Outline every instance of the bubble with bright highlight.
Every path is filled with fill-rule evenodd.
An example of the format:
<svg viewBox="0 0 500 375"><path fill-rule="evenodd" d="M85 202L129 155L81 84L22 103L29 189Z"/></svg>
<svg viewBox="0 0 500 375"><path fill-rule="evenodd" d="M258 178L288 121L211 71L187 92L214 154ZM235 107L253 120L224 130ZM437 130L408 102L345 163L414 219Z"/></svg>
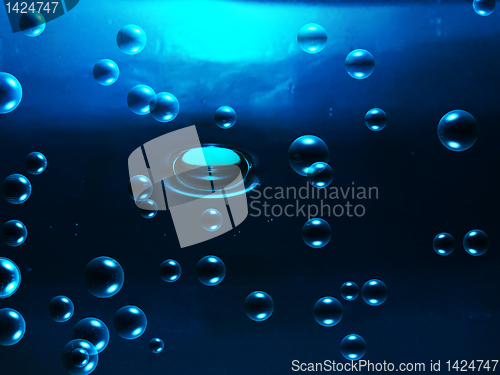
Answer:
<svg viewBox="0 0 500 375"><path fill-rule="evenodd" d="M25 161L25 167L28 172L33 175L38 175L42 173L46 170L47 166L47 160L45 156L41 153L39 152L32 152L26 156Z"/></svg>
<svg viewBox="0 0 500 375"><path fill-rule="evenodd" d="M107 346L109 342L110 336L108 328L104 322L97 318L90 317L80 320L74 327L72 333L72 338L75 339L79 338L84 339L92 343L98 352L101 353Z"/></svg>
<svg viewBox="0 0 500 375"><path fill-rule="evenodd" d="M336 299L332 297L327 297L320 298L315 304L313 310L313 314L316 321L321 325L325 327L330 327L334 326L339 323L343 316L343 307L341 303Z"/></svg>
<svg viewBox="0 0 500 375"><path fill-rule="evenodd" d="M0 257L0 299L4 299L9 297L13 295L18 289L20 285L21 281L21 273L17 265L11 260L7 258Z"/></svg>
<svg viewBox="0 0 500 375"><path fill-rule="evenodd" d="M0 311L0 345L5 346L11 346L19 342L23 337L26 331L26 324L24 319L22 315L17 311L13 309L9 308L2 308Z"/></svg>
<svg viewBox="0 0 500 375"><path fill-rule="evenodd" d="M333 180L333 171L331 167L327 163L323 162L316 162L309 167L307 173L308 182L314 187L319 188L324 188L330 185Z"/></svg>
<svg viewBox="0 0 500 375"><path fill-rule="evenodd" d="M146 316L142 310L138 307L132 305L128 305L123 307L118 310L114 316L113 320L113 324L115 332L121 337L125 339L130 340L136 339L142 335L145 331L147 326L147 320Z"/></svg>
<svg viewBox="0 0 500 375"><path fill-rule="evenodd" d="M71 361L72 365L79 368L84 367L88 364L90 357L86 349L81 348L77 348L72 351L71 356Z"/></svg>
<svg viewBox="0 0 500 375"><path fill-rule="evenodd" d="M156 94L152 88L146 85L141 84L133 87L129 92L127 96L127 104L131 111L138 115L146 115L150 113L155 107L156 103Z"/></svg>
<svg viewBox="0 0 500 375"><path fill-rule="evenodd" d="M149 348L151 351L152 352L156 354L162 352L164 348L164 341L159 338L153 338L149 343Z"/></svg>
<svg viewBox="0 0 500 375"><path fill-rule="evenodd" d="M71 319L74 313L74 305L72 301L68 297L60 295L51 299L48 305L48 311L50 318L56 322L63 323L61 322L66 322Z"/></svg>
<svg viewBox="0 0 500 375"><path fill-rule="evenodd" d="M19 174L13 174L4 179L2 186L2 193L4 197L9 203L14 204L21 204L25 202L30 197L32 190L31 184L29 180L23 175Z"/></svg>
<svg viewBox="0 0 500 375"><path fill-rule="evenodd" d="M354 361L358 360L362 358L366 352L366 343L364 339L360 336L356 334L352 334L345 336L342 340L340 344L340 350L342 355L348 360Z"/></svg>
<svg viewBox="0 0 500 375"><path fill-rule="evenodd" d="M320 162L328 163L329 159L329 150L325 142L316 136L310 135L306 135L300 137L293 141L288 151L288 160L290 165L295 172L302 176L307 176L307 173L310 166L315 163Z"/></svg>
<svg viewBox="0 0 500 375"><path fill-rule="evenodd" d="M246 298L244 302L244 307L246 315L253 321L263 321L268 319L272 314L274 310L274 303L271 297L268 293L261 291L256 291L249 294Z"/></svg>
<svg viewBox="0 0 500 375"><path fill-rule="evenodd" d="M345 60L345 67L348 74L352 77L356 79L365 79L369 77L373 72L375 68L375 62L374 58L370 52L366 50L362 49L356 49L349 53Z"/></svg>
<svg viewBox="0 0 500 375"><path fill-rule="evenodd" d="M450 254L454 251L455 247L455 241L454 237L450 234L445 232L442 232L435 236L434 240L433 241L433 247L436 253L442 256L446 256Z"/></svg>
<svg viewBox="0 0 500 375"><path fill-rule="evenodd" d="M107 86L111 85L116 82L119 77L119 68L117 64L113 60L107 59L102 59L95 64L93 70L93 76L96 82L103 86Z"/></svg>
<svg viewBox="0 0 500 375"><path fill-rule="evenodd" d="M372 108L366 113L365 118L365 123L368 128L373 131L380 131L386 127L388 121L387 114L382 109L378 108Z"/></svg>
<svg viewBox="0 0 500 375"><path fill-rule="evenodd" d="M27 13L22 14L19 20L19 27L23 34L29 37L36 37L40 35L45 29L46 25L46 21L44 15L36 11L30 11Z"/></svg>
<svg viewBox="0 0 500 375"><path fill-rule="evenodd" d="M228 129L234 126L236 122L237 118L237 117L236 113L234 109L228 106L220 106L215 112L214 116L214 120L217 125L218 126L223 129Z"/></svg>
<svg viewBox="0 0 500 375"><path fill-rule="evenodd" d="M476 13L480 16L488 16L492 14L495 9L496 5L496 1L494 0L473 0L473 8Z"/></svg>
<svg viewBox="0 0 500 375"><path fill-rule="evenodd" d="M159 270L160 274L160 277L166 282L171 283L176 281L180 278L182 271L180 264L176 261L172 259L168 259L161 263Z"/></svg>
<svg viewBox="0 0 500 375"><path fill-rule="evenodd" d="M151 181L148 177L141 175L136 175L131 178L128 183L127 188L127 193L131 199L139 201L148 199L152 195L153 191L153 186ZM134 198L134 194L136 195Z"/></svg>
<svg viewBox="0 0 500 375"><path fill-rule="evenodd" d="M361 295L363 299L368 305L375 306L381 305L387 299L388 293L388 289L386 285L381 280L373 279L366 282L363 286L361 290Z"/></svg>
<svg viewBox="0 0 500 375"><path fill-rule="evenodd" d="M14 247L19 246L24 243L27 237L28 233L25 225L21 221L17 220L10 220L3 225L1 231L1 235L3 242L9 246Z"/></svg>
<svg viewBox="0 0 500 375"><path fill-rule="evenodd" d="M200 221L203 228L207 231L212 232L216 231L222 226L223 220L222 214L216 209L212 208L205 210L202 214L200 218Z"/></svg>
<svg viewBox="0 0 500 375"><path fill-rule="evenodd" d="M5 72L0 72L0 114L6 114L12 112L20 103L22 99L22 88L20 83L17 78L10 74Z"/></svg>
<svg viewBox="0 0 500 375"><path fill-rule="evenodd" d="M203 257L197 264L196 267L196 274L199 281L203 284L207 286L214 286L219 284L224 278L226 274L226 269L225 265L221 259L213 255Z"/></svg>
<svg viewBox="0 0 500 375"><path fill-rule="evenodd" d="M117 294L122 288L124 281L124 273L120 264L112 258L106 256L102 256L94 259L87 264L84 271L84 284L88 291L93 295L99 298L108 298Z"/></svg>
<svg viewBox="0 0 500 375"><path fill-rule="evenodd" d="M147 200L142 200L137 202L137 205L139 208L141 216L147 219L151 219L151 218L155 217L158 211L158 206L156 202L150 199L145 199Z"/></svg>
<svg viewBox="0 0 500 375"><path fill-rule="evenodd" d="M357 284L353 282L349 281L343 284L340 289L341 296L346 300L348 301L352 301L354 300L358 297L359 293L359 288Z"/></svg>
<svg viewBox="0 0 500 375"><path fill-rule="evenodd" d="M465 151L474 145L478 138L479 128L476 119L468 112L461 110L453 110L444 115L439 122L437 131L440 142L447 148L452 151Z"/></svg>
<svg viewBox="0 0 500 375"><path fill-rule="evenodd" d="M313 248L321 248L327 245L330 240L332 235L332 231L330 225L324 220L320 218L314 218L307 221L304 225L302 229L302 237L304 242L309 246Z"/></svg>
<svg viewBox="0 0 500 375"><path fill-rule="evenodd" d="M62 350L61 361L63 367L70 375L88 375L94 371L98 363L99 356L96 349L92 343L84 339L74 339L65 345Z"/></svg>
<svg viewBox="0 0 500 375"><path fill-rule="evenodd" d="M485 232L479 229L475 229L468 232L464 237L463 242L463 246L467 253L473 256L480 256L484 254L488 250L489 244L489 238Z"/></svg>
<svg viewBox="0 0 500 375"><path fill-rule="evenodd" d="M150 103L150 112L153 118L158 121L164 123L169 122L175 119L179 112L179 102L176 97L172 94L167 92L159 92L156 96Z"/></svg>
<svg viewBox="0 0 500 375"><path fill-rule="evenodd" d="M297 37L297 41L300 48L304 51L310 54L315 54L323 50L326 44L327 40L327 34L324 28L316 23L310 23L303 26L299 31Z"/></svg>
<svg viewBox="0 0 500 375"><path fill-rule="evenodd" d="M131 24L125 26L118 32L116 40L118 46L123 53L130 55L135 55L141 52L145 48L147 41L147 37L145 31L140 27L136 25Z"/></svg>

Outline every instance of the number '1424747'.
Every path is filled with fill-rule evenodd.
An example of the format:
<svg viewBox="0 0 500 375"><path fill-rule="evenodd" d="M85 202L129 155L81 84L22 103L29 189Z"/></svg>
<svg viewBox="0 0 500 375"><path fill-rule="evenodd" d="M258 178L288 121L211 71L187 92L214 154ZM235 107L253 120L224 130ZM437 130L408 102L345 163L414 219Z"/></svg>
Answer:
<svg viewBox="0 0 500 375"><path fill-rule="evenodd" d="M7 9L7 13L27 13L29 12L34 13L35 11L39 13L45 12L46 13L55 13L57 6L60 2L33 2L29 3L25 2L20 2L10 3L10 2L5 4Z"/></svg>

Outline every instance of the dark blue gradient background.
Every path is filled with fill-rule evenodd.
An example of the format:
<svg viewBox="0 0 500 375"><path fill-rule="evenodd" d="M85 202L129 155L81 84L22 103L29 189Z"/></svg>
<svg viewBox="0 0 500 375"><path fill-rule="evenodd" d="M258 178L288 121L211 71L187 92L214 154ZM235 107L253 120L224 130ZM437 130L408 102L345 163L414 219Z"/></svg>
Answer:
<svg viewBox="0 0 500 375"><path fill-rule="evenodd" d="M71 338L72 327L81 319L95 316L107 324L111 334L109 345L100 355L95 374L290 374L292 359L310 363L328 360L346 362L338 348L343 337L354 332L367 340L366 361L399 363L498 358L500 303L499 208L500 110L498 105L500 9L488 17L478 17L470 2L348 2L106 1L89 0L81 2L67 14L47 24L43 35L33 39L11 32L6 13L0 12L0 70L14 74L23 86L23 101L13 113L0 116L0 177L24 172L24 157L31 151L41 151L48 159L48 169L40 176L29 176L34 191L27 202L17 207L0 200L0 222L18 218L29 228L27 242L16 249L0 243L0 255L14 260L22 272L22 285L12 297L0 301L0 308L12 307L25 316L27 335L13 347L0 347L0 374L65 374L60 362L61 349ZM310 133L323 139L330 147L330 162L335 174L333 186L377 186L379 198L360 202L367 208L365 217L325 217L334 230L331 242L323 249L311 249L300 239L305 217L249 217L236 230L202 244L180 250L169 212L161 212L152 220L144 220L126 193L128 155L143 143L171 131L195 124L202 142L220 143L246 150L255 160L255 171L263 187L304 187L306 181L288 166L287 151L294 138ZM136 116L126 107L126 93L136 84L148 84L157 92L172 92L180 101L180 114L172 123L161 124L149 116ZM462 154L449 151L437 139L437 124L443 115L457 108L473 113L481 127L478 142ZM104 255L117 259L125 271L125 287L111 299L98 299L86 291L83 282L83 269L92 258ZM122 305L137 305L148 315L148 329L138 340L126 341L113 332L112 317ZM368 306L361 298L348 303L340 298L340 286L347 280L361 285L373 277L383 280L389 288L389 299L379 307ZM115 44L116 32L126 24L139 24L149 37L146 49L134 57L123 54ZM295 41L298 30L308 22L320 23L329 34L325 50L313 56L302 52ZM366 80L356 81L344 71L344 58L355 48L369 49L376 61L375 73ZM201 257L214 254L226 263L227 275L221 284L210 289L196 280L195 265ZM242 309L247 294L262 289L274 298L275 312L266 322L251 322ZM345 315L338 325L329 329L316 323L311 313L315 302L326 295L340 299ZM76 315L67 323L54 323L47 314L47 303L59 293L72 298ZM94 64L105 57L114 60L120 67L120 79L110 87L99 86L91 77ZM482 229L490 236L490 250L481 257L472 257L462 249L462 238L470 229ZM433 237L442 230L453 234L457 243L455 253L442 258L432 250ZM212 113L221 105L233 106L239 116L236 125L227 131L217 128ZM367 130L363 115L373 107L383 108L390 118L387 127L378 133ZM158 266L168 257L179 261L184 272L177 282L168 285L159 277ZM166 347L160 355L149 352L148 343L152 337L162 337ZM293 203L277 200L268 204Z"/></svg>

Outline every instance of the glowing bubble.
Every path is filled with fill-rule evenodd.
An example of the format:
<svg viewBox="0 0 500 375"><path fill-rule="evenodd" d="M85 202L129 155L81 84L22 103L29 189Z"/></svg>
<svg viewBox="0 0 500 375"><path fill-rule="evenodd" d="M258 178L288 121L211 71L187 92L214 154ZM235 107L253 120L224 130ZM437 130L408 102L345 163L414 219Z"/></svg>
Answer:
<svg viewBox="0 0 500 375"><path fill-rule="evenodd" d="M153 186L151 181L148 177L141 175L136 175L129 180L127 187L127 192L130 198L137 201L144 200L149 198L153 192Z"/></svg>
<svg viewBox="0 0 500 375"><path fill-rule="evenodd" d="M464 248L466 252L473 256L480 256L484 254L488 250L489 244L489 239L487 235L483 230L475 229L470 231L464 236L463 243Z"/></svg>
<svg viewBox="0 0 500 375"><path fill-rule="evenodd" d="M213 232L217 230L221 227L223 222L223 218L221 214L218 210L212 208L204 211L201 216L200 220L202 226L206 231Z"/></svg>
<svg viewBox="0 0 500 375"><path fill-rule="evenodd" d="M361 290L361 295L364 301L368 304L372 306L377 306L382 304L387 298L388 294L388 290L386 285L380 280L376 279L373 279L366 282L363 286Z"/></svg>
<svg viewBox="0 0 500 375"><path fill-rule="evenodd" d="M107 346L109 342L110 336L109 331L107 327L104 322L97 318L90 317L80 320L74 327L72 333L72 338L75 339L79 338L84 339L92 343L98 352L99 353L103 351Z"/></svg>
<svg viewBox="0 0 500 375"><path fill-rule="evenodd" d="M4 197L9 203L14 204L21 204L25 202L30 196L32 190L30 181L24 176L20 174L12 174L7 177L3 182L2 187L2 193Z"/></svg>
<svg viewBox="0 0 500 375"><path fill-rule="evenodd" d="M60 295L51 299L48 305L48 312L50 317L56 322L65 322L69 320L73 316L74 312L74 304L69 298L65 296Z"/></svg>
<svg viewBox="0 0 500 375"><path fill-rule="evenodd" d="M117 64L113 61L109 59L102 59L96 63L93 69L93 76L96 81L100 84L104 86L108 86L116 82L119 76L119 68Z"/></svg>
<svg viewBox="0 0 500 375"><path fill-rule="evenodd" d="M372 108L366 113L365 118L365 123L368 128L373 131L379 131L385 128L387 124L388 120L387 115L382 109L378 108Z"/></svg>
<svg viewBox="0 0 500 375"><path fill-rule="evenodd" d="M303 26L299 31L297 37L297 41L301 49L306 52L310 54L314 54L319 52L323 50L326 44L327 40L327 35L325 29L321 26L314 23L310 23Z"/></svg>
<svg viewBox="0 0 500 375"><path fill-rule="evenodd" d="M46 25L46 21L44 15L36 11L29 11L29 12L22 14L19 20L19 26L23 34L29 37L36 37L40 35L45 29Z"/></svg>
<svg viewBox="0 0 500 375"><path fill-rule="evenodd" d="M177 99L173 94L166 92L159 92L156 96L150 103L150 112L153 118L158 121L163 123L172 121L176 118L179 112L179 103Z"/></svg>
<svg viewBox="0 0 500 375"><path fill-rule="evenodd" d="M440 255L445 256L450 254L454 251L455 247L455 241L452 235L449 234L445 232L442 232L435 236L434 240L433 241L433 247L436 253Z"/></svg>
<svg viewBox="0 0 500 375"><path fill-rule="evenodd" d="M329 159L329 151L327 145L318 137L310 135L306 135L298 138L292 142L288 152L288 161L293 170L300 175L307 176L308 169L313 163L320 162L328 163Z"/></svg>
<svg viewBox="0 0 500 375"><path fill-rule="evenodd" d="M324 188L330 185L333 180L333 171L331 167L327 163L323 162L316 162L309 167L307 172L307 176L309 183L313 186L317 188Z"/></svg>
<svg viewBox="0 0 500 375"><path fill-rule="evenodd" d="M362 358L366 352L366 343L364 339L360 336L356 334L351 334L344 337L341 342L340 347L341 354L348 360L354 361Z"/></svg>
<svg viewBox="0 0 500 375"><path fill-rule="evenodd" d="M332 297L327 297L320 298L315 304L313 310L313 314L316 321L321 325L326 327L330 327L334 326L339 323L343 316L343 307L341 303L336 299Z"/></svg>
<svg viewBox="0 0 500 375"><path fill-rule="evenodd" d="M214 120L217 125L218 126L223 129L227 129L232 127L236 123L237 117L236 113L233 108L232 108L228 106L220 106L215 112L214 116Z"/></svg>
<svg viewBox="0 0 500 375"><path fill-rule="evenodd" d="M174 282L180 278L182 272L180 264L176 261L172 259L168 259L161 263L159 271L160 271L160 277L165 281L170 283Z"/></svg>
<svg viewBox="0 0 500 375"><path fill-rule="evenodd" d="M22 97L22 88L20 82L13 75L4 72L0 72L0 114L6 114L13 111L20 104Z"/></svg>
<svg viewBox="0 0 500 375"><path fill-rule="evenodd" d="M3 225L1 232L2 239L7 246L15 247L19 246L24 243L26 239L28 234L27 230L25 226L21 221L17 220L10 220Z"/></svg>
<svg viewBox="0 0 500 375"><path fill-rule="evenodd" d="M365 79L369 77L373 72L375 68L375 61L371 53L363 49L356 49L349 53L345 60L345 67L348 74L352 77L356 79Z"/></svg>
<svg viewBox="0 0 500 375"><path fill-rule="evenodd" d="M150 114L151 110L155 108L156 100L156 94L152 88L146 85L135 85L129 92L127 96L127 104L131 111L139 115L145 115Z"/></svg>
<svg viewBox="0 0 500 375"><path fill-rule="evenodd" d="M462 110L453 110L443 116L438 125L437 131L439 139L444 146L450 150L455 151L463 151L472 147L478 138L479 129L476 119L469 113Z"/></svg>
<svg viewBox="0 0 500 375"><path fill-rule="evenodd" d="M113 296L119 292L123 285L124 281L124 273L120 264L115 260L106 256L102 256L94 259L87 264L84 271L84 284L88 291L93 295L99 298L108 298Z"/></svg>
<svg viewBox="0 0 500 375"><path fill-rule="evenodd" d="M23 337L26 331L26 324L24 319L22 315L17 311L13 309L9 308L0 309L0 345L5 346L10 346L15 344L19 342Z"/></svg>
<svg viewBox="0 0 500 375"><path fill-rule="evenodd" d="M142 335L146 329L147 325L147 320L146 316L142 310L135 306L129 305L121 308L117 311L113 319L113 324L115 332L120 336L125 339L130 340L136 339Z"/></svg>
<svg viewBox="0 0 500 375"><path fill-rule="evenodd" d="M261 291L256 291L249 294L246 298L244 302L244 307L246 315L253 321L263 321L269 318L272 314L274 310L274 303L270 295L265 292Z"/></svg>
<svg viewBox="0 0 500 375"><path fill-rule="evenodd" d="M119 48L126 54L130 55L134 55L139 53L145 48L147 41L147 37L145 32L140 26L130 24L125 26L118 32L116 40Z"/></svg>
<svg viewBox="0 0 500 375"><path fill-rule="evenodd" d="M19 269L17 265L11 260L7 258L0 257L0 299L4 299L9 297L13 295L18 289L20 285L21 281L21 274Z"/></svg>
<svg viewBox="0 0 500 375"><path fill-rule="evenodd" d="M496 6L496 1L494 0L473 0L473 8L476 13L481 16L488 16L493 13L494 10Z"/></svg>
<svg viewBox="0 0 500 375"><path fill-rule="evenodd" d="M358 297L359 293L359 288L357 284L349 281L350 282L346 282L341 286L340 291L342 297L346 300L350 301L354 300Z"/></svg>
<svg viewBox="0 0 500 375"><path fill-rule="evenodd" d="M34 175L38 175L44 172L47 166L47 160L45 156L41 153L39 152L32 152L26 156L25 161L25 165L26 169L30 174Z"/></svg>
<svg viewBox="0 0 500 375"><path fill-rule="evenodd" d="M79 368L84 367L88 364L90 357L88 353L85 349L81 348L77 348L72 351L71 356L71 361L72 365Z"/></svg>
<svg viewBox="0 0 500 375"><path fill-rule="evenodd" d="M149 348L154 354L159 353L163 351L164 347L164 341L159 338L153 338L149 343Z"/></svg>
<svg viewBox="0 0 500 375"><path fill-rule="evenodd" d="M199 281L203 284L207 286L214 286L220 283L224 278L226 273L226 269L225 265L221 259L216 256L211 255L203 257L197 264L196 269L196 274Z"/></svg>
<svg viewBox="0 0 500 375"><path fill-rule="evenodd" d="M327 245L331 239L332 233L330 225L324 220L320 218L314 218L307 221L304 225L302 229L302 237L305 243L309 246L313 248L321 248Z"/></svg>
<svg viewBox="0 0 500 375"><path fill-rule="evenodd" d="M139 208L141 216L147 219L150 219L156 216L158 209L157 203L150 199L145 199L147 200L142 200L137 202L137 205Z"/></svg>
<svg viewBox="0 0 500 375"><path fill-rule="evenodd" d="M98 363L99 356L96 349L92 343L84 339L74 339L65 345L62 350L61 361L63 367L70 375L87 375L94 371Z"/></svg>

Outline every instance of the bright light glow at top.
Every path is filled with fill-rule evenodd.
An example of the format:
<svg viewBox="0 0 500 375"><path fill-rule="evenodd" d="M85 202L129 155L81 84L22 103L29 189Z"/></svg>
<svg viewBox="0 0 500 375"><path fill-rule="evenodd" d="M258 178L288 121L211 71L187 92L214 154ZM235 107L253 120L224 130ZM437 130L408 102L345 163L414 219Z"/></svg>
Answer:
<svg viewBox="0 0 500 375"><path fill-rule="evenodd" d="M458 118L458 114L454 113L453 113L449 115L448 115L446 119L448 121L452 121Z"/></svg>
<svg viewBox="0 0 500 375"><path fill-rule="evenodd" d="M298 30L294 21L300 25L301 16L296 9L274 4L268 4L249 2L203 0L184 1L175 0L163 2L164 6L142 4L145 10L154 7L155 12L148 11L148 35L155 35L161 52L161 56L181 56L188 59L226 63L243 61L260 63L272 61L280 61L300 52L295 36ZM287 40L283 36L293 31L294 35ZM164 21L165 14L169 14L168 22ZM158 25L156 29L153 25Z"/></svg>

